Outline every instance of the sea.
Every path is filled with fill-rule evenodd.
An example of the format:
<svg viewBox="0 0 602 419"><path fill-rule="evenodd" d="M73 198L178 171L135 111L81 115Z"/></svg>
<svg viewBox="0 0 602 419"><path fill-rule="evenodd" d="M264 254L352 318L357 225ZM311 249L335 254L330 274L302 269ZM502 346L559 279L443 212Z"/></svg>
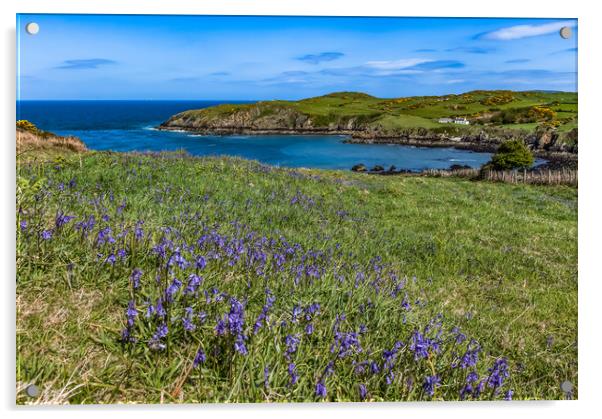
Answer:
<svg viewBox="0 0 602 419"><path fill-rule="evenodd" d="M317 135L234 135L224 136L202 135L186 132L160 131L155 128L174 114L187 110L204 108L227 102L211 101L87 101L17 101L17 118L29 120L41 129L61 135L71 135L79 137L89 149L125 152L132 151L166 151L185 150L194 156L236 156L276 166L299 168L339 169L348 170L353 166L360 163L369 168L379 165L388 168L393 165L398 169L417 171L428 169L445 169L454 164L478 167L490 160L491 154L451 148L433 148L396 145L372 144L344 144L345 136Z"/></svg>

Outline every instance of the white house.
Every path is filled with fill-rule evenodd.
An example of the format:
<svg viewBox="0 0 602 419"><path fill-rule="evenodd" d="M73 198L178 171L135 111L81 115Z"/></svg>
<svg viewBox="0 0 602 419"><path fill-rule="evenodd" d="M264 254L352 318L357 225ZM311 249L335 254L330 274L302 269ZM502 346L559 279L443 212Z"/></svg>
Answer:
<svg viewBox="0 0 602 419"><path fill-rule="evenodd" d="M444 124L451 123L465 125L469 125L470 123L466 118L462 117L457 117L455 118L440 118L439 117L438 122Z"/></svg>

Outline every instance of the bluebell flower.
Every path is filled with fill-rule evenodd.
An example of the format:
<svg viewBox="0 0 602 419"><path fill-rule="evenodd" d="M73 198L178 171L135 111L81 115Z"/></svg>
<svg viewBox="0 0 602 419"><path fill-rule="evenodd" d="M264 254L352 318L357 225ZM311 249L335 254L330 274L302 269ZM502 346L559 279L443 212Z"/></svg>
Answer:
<svg viewBox="0 0 602 419"><path fill-rule="evenodd" d="M238 335L243 332L244 320L244 307L242 303L235 298L231 298L230 301L231 306L230 311L227 316L228 321L228 325L230 333L234 335Z"/></svg>
<svg viewBox="0 0 602 419"><path fill-rule="evenodd" d="M333 374L334 372L334 362L332 361L330 361L325 368L322 377L327 377Z"/></svg>
<svg viewBox="0 0 602 419"><path fill-rule="evenodd" d="M190 295L195 293L198 288L202 283L203 278L195 274L191 274L188 279L188 283L186 288L184 291L184 295Z"/></svg>
<svg viewBox="0 0 602 419"><path fill-rule="evenodd" d="M111 244L115 244L115 240L112 235L112 231L110 227L106 227L98 231L96 242L97 240L97 244L102 245L107 243Z"/></svg>
<svg viewBox="0 0 602 419"><path fill-rule="evenodd" d="M413 334L411 339L410 350L413 351L415 360L418 360L422 358L427 358L429 355L428 351L430 343L428 338L421 334L418 330L414 330Z"/></svg>
<svg viewBox="0 0 602 419"><path fill-rule="evenodd" d="M477 373L475 371L471 371L467 376L466 378L466 382L469 383L475 382L477 381L479 377Z"/></svg>
<svg viewBox="0 0 602 419"><path fill-rule="evenodd" d="M114 265L116 261L116 256L112 253L105 259L105 263L112 265Z"/></svg>
<svg viewBox="0 0 602 419"><path fill-rule="evenodd" d="M165 292L165 296L167 301L169 302L173 301L175 295L178 291L180 288L182 284L183 283L176 278L174 278L172 282Z"/></svg>
<svg viewBox="0 0 602 419"><path fill-rule="evenodd" d="M156 305L156 309L155 311L157 316L161 318L164 318L167 314L163 304L163 300L159 299L158 298Z"/></svg>
<svg viewBox="0 0 602 419"><path fill-rule="evenodd" d="M196 368L201 364L206 362L206 355L203 349L199 348L199 349L197 352L193 361L193 368Z"/></svg>
<svg viewBox="0 0 602 419"><path fill-rule="evenodd" d="M52 237L52 231L50 230L44 230L43 232L42 230L41 236L43 240L50 240Z"/></svg>
<svg viewBox="0 0 602 419"><path fill-rule="evenodd" d="M301 315L302 311L302 310L301 306L297 305L294 305L292 312L292 322L294 323L298 321L298 317Z"/></svg>
<svg viewBox="0 0 602 419"><path fill-rule="evenodd" d="M325 398L327 395L327 391L326 387L323 382L324 381L318 381L318 382L316 385L315 392L316 396L323 398Z"/></svg>
<svg viewBox="0 0 602 419"><path fill-rule="evenodd" d="M129 327L132 327L138 314L138 311L135 307L135 302L131 299L128 304L128 307L126 311L127 322Z"/></svg>
<svg viewBox="0 0 602 419"><path fill-rule="evenodd" d="M25 231L27 228L27 222L26 220L22 220L21 222L20 220L20 229L21 231Z"/></svg>
<svg viewBox="0 0 602 419"><path fill-rule="evenodd" d="M300 342L300 338L298 336L289 334L285 338L285 343L286 345L285 356L288 360L292 354L295 353Z"/></svg>
<svg viewBox="0 0 602 419"><path fill-rule="evenodd" d="M482 393L484 389L485 385L485 379L482 380L474 387L472 396L474 400L475 399L478 399Z"/></svg>
<svg viewBox="0 0 602 419"><path fill-rule="evenodd" d="M143 273L141 269L137 268L135 268L132 272L131 277L130 275L130 280L134 289L138 289L140 286L140 279Z"/></svg>
<svg viewBox="0 0 602 419"><path fill-rule="evenodd" d="M367 390L365 385L360 383L358 388L359 392L360 400L365 400L367 395Z"/></svg>
<svg viewBox="0 0 602 419"><path fill-rule="evenodd" d="M430 396L432 397L434 395L435 389L436 387L440 386L440 377L436 375L432 375L434 376L427 376L423 384L423 388L426 393Z"/></svg>
<svg viewBox="0 0 602 419"><path fill-rule="evenodd" d="M345 333L337 331L335 332L334 341L330 349L331 353L337 352L338 357L342 358L350 355L354 353L363 352L359 340L359 335L355 332L351 332Z"/></svg>
<svg viewBox="0 0 602 419"><path fill-rule="evenodd" d="M460 366L465 369L475 367L478 362L481 349L480 345L473 339L469 343L466 351L462 357L460 361Z"/></svg>
<svg viewBox="0 0 602 419"><path fill-rule="evenodd" d="M514 392L512 389L508 389L510 390L507 390L504 396L504 400L509 401L511 401L513 396Z"/></svg>
<svg viewBox="0 0 602 419"><path fill-rule="evenodd" d="M156 313L155 307L151 304L148 304L147 309L145 316L147 318L153 317L151 316Z"/></svg>
<svg viewBox="0 0 602 419"><path fill-rule="evenodd" d="M190 318L186 317L184 317L183 319L182 317L183 326L185 330L190 332L195 330L196 329L196 325L192 322Z"/></svg>
<svg viewBox="0 0 602 419"><path fill-rule="evenodd" d="M123 329L121 333L121 341L124 343L129 343L137 341L131 335L131 331L130 327L127 327Z"/></svg>
<svg viewBox="0 0 602 419"><path fill-rule="evenodd" d="M461 400L465 400L465 399L467 396L472 394L473 390L473 388L471 384L467 384L462 387L462 388L459 395Z"/></svg>
<svg viewBox="0 0 602 419"><path fill-rule="evenodd" d="M163 323L157 327L156 331L154 336L159 339L166 337L168 333L168 328L166 324L164 323Z"/></svg>
<svg viewBox="0 0 602 419"><path fill-rule="evenodd" d="M502 359L497 359L492 367L488 369L490 374L487 383L488 387L496 389L502 385L504 381L509 375L508 367L506 358L500 358Z"/></svg>
<svg viewBox="0 0 602 419"><path fill-rule="evenodd" d="M134 236L137 241L139 241L143 239L144 237L144 231L142 227L142 226L144 223L144 221L138 221L134 229Z"/></svg>
<svg viewBox="0 0 602 419"><path fill-rule="evenodd" d="M206 266L206 261L204 257L200 255L198 256L197 256L195 264L196 268L200 270L204 269Z"/></svg>
<svg viewBox="0 0 602 419"><path fill-rule="evenodd" d="M241 354L242 355L246 355L249 353L245 344L246 336L240 334L236 336L236 337L234 345L235 350Z"/></svg>
<svg viewBox="0 0 602 419"><path fill-rule="evenodd" d="M370 364L370 369L372 373L373 374L377 374L380 372L380 368L378 364L374 361L371 361Z"/></svg>
<svg viewBox="0 0 602 419"><path fill-rule="evenodd" d="M61 228L63 226L68 223L76 217L73 216L65 215L62 211L57 214L57 215L55 219L55 225L57 229Z"/></svg>
<svg viewBox="0 0 602 419"><path fill-rule="evenodd" d="M226 323L223 319L219 319L215 327L215 330L218 336L221 336L225 334L226 332Z"/></svg>
<svg viewBox="0 0 602 419"><path fill-rule="evenodd" d="M296 371L296 365L293 363L289 363L288 367L288 371L290 378L290 385L292 386L296 384L298 380L298 375Z"/></svg>

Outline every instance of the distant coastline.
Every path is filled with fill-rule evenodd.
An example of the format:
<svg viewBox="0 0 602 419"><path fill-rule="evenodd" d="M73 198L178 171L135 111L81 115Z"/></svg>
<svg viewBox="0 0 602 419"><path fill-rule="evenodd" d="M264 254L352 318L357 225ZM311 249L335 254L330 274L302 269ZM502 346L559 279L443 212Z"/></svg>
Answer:
<svg viewBox="0 0 602 419"><path fill-rule="evenodd" d="M382 99L356 92L343 92L297 101L266 101L249 104L224 104L198 110L190 110L174 115L158 126L159 130L182 130L203 135L342 135L350 137L344 142L359 144L394 144L427 147L445 147L484 152L494 152L503 141L519 138L530 146L536 156L557 161L577 161L577 154L576 101L577 93L549 92L474 91L459 95ZM449 117L460 117L466 120L466 125L437 123Z"/></svg>

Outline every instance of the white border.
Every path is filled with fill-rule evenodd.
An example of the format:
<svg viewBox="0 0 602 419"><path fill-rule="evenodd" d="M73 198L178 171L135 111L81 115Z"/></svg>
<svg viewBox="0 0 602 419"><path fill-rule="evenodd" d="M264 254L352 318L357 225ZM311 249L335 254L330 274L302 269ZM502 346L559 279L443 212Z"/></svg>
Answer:
<svg viewBox="0 0 602 419"><path fill-rule="evenodd" d="M602 151L602 135L600 130L602 94L600 87L600 48L602 17L595 12L595 2L505 0L496 2L479 0L430 1L330 0L207 0L194 2L179 0L93 0L83 1L3 0L0 4L2 11L2 98L0 102L3 132L2 141L3 176L1 183L3 202L1 253L6 274L3 278L3 342L0 346L2 364L0 368L2 408L9 416L72 418L85 415L91 419L117 414L140 415L147 417L163 417L174 413L181 417L231 416L263 419L269 417L303 418L309 415L352 417L382 415L390 416L464 418L477 417L498 418L538 416L549 418L586 416L597 407L602 376L600 357L601 281L596 242L601 238L600 217L600 173L596 170ZM566 402L460 403L439 403L302 405L212 405L109 407L80 407L35 409L14 407L15 319L14 286L15 201L14 144L15 96L15 16L16 12L25 13L189 14L393 16L537 17L575 17L579 19L579 126L580 134L579 262L579 401Z"/></svg>

